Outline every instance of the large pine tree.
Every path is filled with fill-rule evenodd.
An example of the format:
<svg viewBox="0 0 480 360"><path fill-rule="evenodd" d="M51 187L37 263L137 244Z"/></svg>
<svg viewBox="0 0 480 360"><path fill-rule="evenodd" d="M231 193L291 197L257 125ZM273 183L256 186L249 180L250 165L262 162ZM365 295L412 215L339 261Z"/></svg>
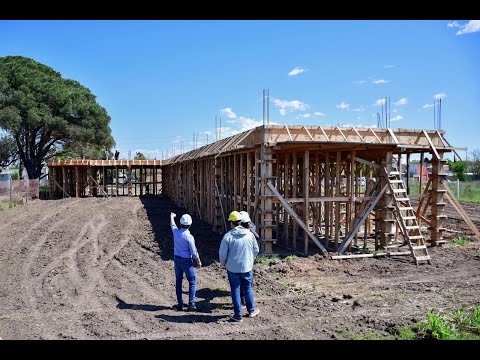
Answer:
<svg viewBox="0 0 480 360"><path fill-rule="evenodd" d="M97 103L96 98L89 90L76 81L62 78L61 74L48 67L29 58L18 56L0 57L0 128L10 136L15 142L19 157L30 178L36 178L40 176L42 167L47 160L74 146L100 148L111 147L115 145L110 126L110 117L105 109Z"/></svg>

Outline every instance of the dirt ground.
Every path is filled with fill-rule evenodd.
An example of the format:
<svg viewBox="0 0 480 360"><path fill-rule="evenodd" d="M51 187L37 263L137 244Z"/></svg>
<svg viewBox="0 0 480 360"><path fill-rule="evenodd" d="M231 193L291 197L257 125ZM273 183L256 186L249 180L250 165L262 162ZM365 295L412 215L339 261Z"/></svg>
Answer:
<svg viewBox="0 0 480 360"><path fill-rule="evenodd" d="M218 251L221 235L211 232L211 226L194 217L192 229L204 266L197 271L197 312L176 312L171 307L176 303L173 264L173 242L169 224L169 213L174 210L179 216L184 212L164 198L119 197L29 201L27 205L0 211L0 338L7 339L350 339L361 338L394 339L396 329L413 321L425 320L428 308L444 311L480 304L480 249L478 240L463 246L455 246L449 240L443 247L429 248L433 264L416 266L410 256L337 260L327 259L318 255L279 260L273 259L256 263L254 270L256 303L261 312L257 317L233 324L227 320L232 308L226 271L218 262ZM448 220L448 227L461 232L447 235L468 238L471 234L458 216ZM480 228L480 204L464 206ZM188 283L184 279L184 299L187 300Z"/></svg>

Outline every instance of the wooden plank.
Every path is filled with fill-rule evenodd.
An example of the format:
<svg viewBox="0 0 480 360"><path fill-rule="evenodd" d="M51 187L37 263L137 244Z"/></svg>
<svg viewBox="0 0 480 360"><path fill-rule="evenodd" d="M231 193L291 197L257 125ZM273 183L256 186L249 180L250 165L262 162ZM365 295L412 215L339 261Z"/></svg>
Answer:
<svg viewBox="0 0 480 360"><path fill-rule="evenodd" d="M222 213L224 225L225 231L226 232L228 231L225 217L225 213L223 207L223 203L222 198L219 191L216 179L215 180L215 188L217 192L217 196L219 197L220 205Z"/></svg>
<svg viewBox="0 0 480 360"><path fill-rule="evenodd" d="M379 143L383 143L382 142L381 140L373 130L370 126L368 129L368 130L372 132L372 133L378 141Z"/></svg>
<svg viewBox="0 0 480 360"><path fill-rule="evenodd" d="M309 214L309 184L310 176L309 167L310 169L309 161L310 155L309 150L305 150L304 157L303 181L304 195L304 215L305 223L308 228ZM308 256L308 235L305 231L304 236L304 254Z"/></svg>
<svg viewBox="0 0 480 360"><path fill-rule="evenodd" d="M66 192L62 186L60 186L60 184L55 180L53 176L52 175L51 179L58 188L62 190L65 195L69 198L71 198L71 196Z"/></svg>
<svg viewBox="0 0 480 360"><path fill-rule="evenodd" d="M350 142L349 141L347 138L338 126L336 128L340 133L345 140L346 142Z"/></svg>
<svg viewBox="0 0 480 360"><path fill-rule="evenodd" d="M356 223L349 235L343 240L338 250L339 253L343 253L360 228L362 224L367 218L370 213L375 207L378 202L382 197L385 192L389 186L389 184L386 184L382 189L373 202L369 205L367 209L363 215L359 220L359 221L354 222Z"/></svg>
<svg viewBox="0 0 480 360"><path fill-rule="evenodd" d="M275 194L282 204L287 211L293 218L303 229L314 242L320 249L324 255L328 252L314 235L308 228L295 212L283 198L276 188L273 185L270 181L269 182L268 180L267 185L274 194Z"/></svg>
<svg viewBox="0 0 480 360"><path fill-rule="evenodd" d="M101 187L95 179L91 176L90 177L91 179L103 193L107 198L108 196L108 194L104 191L103 187ZM104 181L105 183L105 178Z"/></svg>
<svg viewBox="0 0 480 360"><path fill-rule="evenodd" d="M340 207L340 202L336 202L335 205L335 250L337 250L340 239L340 224L341 220ZM340 187L341 183L340 179L341 171L341 152L337 150L336 155L336 165L335 163L336 169L336 196L339 196L340 192Z"/></svg>
<svg viewBox="0 0 480 360"><path fill-rule="evenodd" d="M473 222L472 221L459 202L454 196L445 180L442 180L441 184L445 189L447 191L445 195L460 215L468 225L470 228L475 234L478 240L480 240L480 233Z"/></svg>
<svg viewBox="0 0 480 360"><path fill-rule="evenodd" d="M381 168L380 165L374 163L360 158L359 157L355 157L354 160L361 163L365 164L376 169L380 169Z"/></svg>
<svg viewBox="0 0 480 360"><path fill-rule="evenodd" d="M311 202L328 202L337 201L346 202L350 200L350 197L333 197L322 196L318 197L313 197L308 200ZM304 198L285 198L285 200L289 203L302 203L304 202Z"/></svg>
<svg viewBox="0 0 480 360"><path fill-rule="evenodd" d="M285 125L285 127L287 131L290 141L293 141L293 139L291 135L290 130L289 130L287 125Z"/></svg>
<svg viewBox="0 0 480 360"><path fill-rule="evenodd" d="M360 134L355 127L352 127L352 128L357 135L359 136L362 141L362 142L366 142L366 141Z"/></svg>
<svg viewBox="0 0 480 360"><path fill-rule="evenodd" d="M327 141L331 141L330 140L325 131L323 128L323 127L320 126L320 129L325 137Z"/></svg>
<svg viewBox="0 0 480 360"><path fill-rule="evenodd" d="M312 141L314 141L314 139L308 130L304 125L303 127Z"/></svg>
<svg viewBox="0 0 480 360"><path fill-rule="evenodd" d="M429 144L435 155L437 160L441 159L440 156L437 151L435 147L430 138L425 130L423 130L423 132Z"/></svg>
<svg viewBox="0 0 480 360"><path fill-rule="evenodd" d="M298 165L297 152L293 150L292 155L292 168L293 166L292 175L292 195L295 199L297 197L298 185ZM296 222L292 222L292 238L293 240L292 247L295 252L296 249L297 227L297 226ZM295 209L295 206L292 208Z"/></svg>
<svg viewBox="0 0 480 360"><path fill-rule="evenodd" d="M398 146L399 142L397 138L392 130L392 129L389 128L387 129L393 139L396 145L397 144Z"/></svg>

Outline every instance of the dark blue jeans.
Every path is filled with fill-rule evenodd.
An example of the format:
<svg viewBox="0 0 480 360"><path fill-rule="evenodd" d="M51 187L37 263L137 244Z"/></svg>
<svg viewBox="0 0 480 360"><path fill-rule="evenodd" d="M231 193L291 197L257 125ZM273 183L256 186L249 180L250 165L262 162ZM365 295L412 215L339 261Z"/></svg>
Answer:
<svg viewBox="0 0 480 360"><path fill-rule="evenodd" d="M178 304L183 304L182 295L182 288L183 274L185 273L187 279L189 284L189 300L188 305L192 305L195 304L196 280L196 274L193 262L193 259L178 257L180 256L174 256L174 265L176 280L176 295Z"/></svg>
<svg viewBox="0 0 480 360"><path fill-rule="evenodd" d="M242 286L245 293L245 299L247 311L250 313L255 310L254 301L254 295L252 287L253 274L253 270L249 272L243 273L234 273L227 270L228 279L230 284L231 291L231 295L234 308L234 313L237 318L242 316L241 306L240 289Z"/></svg>

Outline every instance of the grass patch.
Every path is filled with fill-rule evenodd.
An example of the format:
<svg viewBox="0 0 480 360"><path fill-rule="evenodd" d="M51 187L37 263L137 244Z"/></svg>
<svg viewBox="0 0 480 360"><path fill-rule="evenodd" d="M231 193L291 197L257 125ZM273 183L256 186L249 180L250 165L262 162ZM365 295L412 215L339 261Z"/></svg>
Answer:
<svg viewBox="0 0 480 360"><path fill-rule="evenodd" d="M468 240L467 240L459 237L455 237L457 238L452 239L451 243L457 246L464 246L468 244Z"/></svg>
<svg viewBox="0 0 480 360"><path fill-rule="evenodd" d="M290 262L296 259L298 257L294 255L289 255L287 256L283 259L286 262Z"/></svg>
<svg viewBox="0 0 480 360"><path fill-rule="evenodd" d="M463 309L457 310L452 313L444 314L440 314L436 309L429 309L427 313L427 320L402 327L396 332L399 338L405 340L480 340L480 305L472 309Z"/></svg>
<svg viewBox="0 0 480 360"><path fill-rule="evenodd" d="M255 262L255 263L264 264L271 264L269 265L275 264L281 261L278 255L260 255L256 257Z"/></svg>

